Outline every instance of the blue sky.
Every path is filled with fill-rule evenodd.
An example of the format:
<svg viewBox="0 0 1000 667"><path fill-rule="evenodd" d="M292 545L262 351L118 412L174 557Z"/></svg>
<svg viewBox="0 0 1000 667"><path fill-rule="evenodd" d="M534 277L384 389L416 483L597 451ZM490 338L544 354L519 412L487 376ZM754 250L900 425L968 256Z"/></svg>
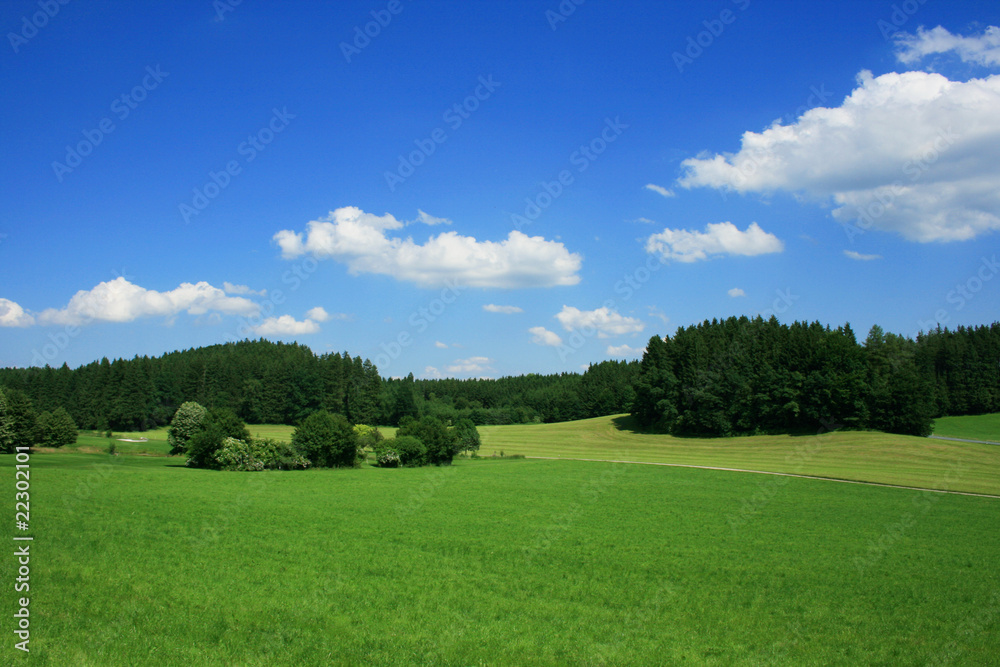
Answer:
<svg viewBox="0 0 1000 667"><path fill-rule="evenodd" d="M995 2L846 2L810 4L737 0L693 3L566 1L453 2L409 1L268 3L254 0L94 3L35 0L0 6L3 107L0 226L0 366L83 364L102 357L132 357L261 336L372 358L385 376L464 377L576 371L603 358L637 358L649 337L708 319L744 314L852 325L862 339L873 323L912 337L920 328L991 323L1000 311L997 253L1000 207L1000 34L1000 10Z"/></svg>

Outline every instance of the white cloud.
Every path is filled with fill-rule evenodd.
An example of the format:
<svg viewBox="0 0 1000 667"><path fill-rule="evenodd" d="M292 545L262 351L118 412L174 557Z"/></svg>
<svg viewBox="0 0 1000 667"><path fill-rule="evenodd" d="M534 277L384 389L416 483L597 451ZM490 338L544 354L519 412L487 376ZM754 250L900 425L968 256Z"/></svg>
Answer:
<svg viewBox="0 0 1000 667"><path fill-rule="evenodd" d="M483 305L483 310L487 312L506 314L515 314L524 312L522 308L515 306L504 306L492 304Z"/></svg>
<svg viewBox="0 0 1000 667"><path fill-rule="evenodd" d="M730 222L708 223L704 232L668 228L658 234L651 235L646 241L646 250L651 254L658 254L665 260L674 260L682 262L692 262L708 259L712 256L727 255L754 256L764 254L782 252L785 245L775 236L762 230L756 222L750 224L746 231L741 231Z"/></svg>
<svg viewBox="0 0 1000 667"><path fill-rule="evenodd" d="M582 259L580 255L568 252L562 243L550 241L514 230L502 242L484 241L450 232L431 237L425 244L416 244L412 238L389 238L385 233L402 228L403 224L390 215L376 216L354 207L344 207L331 212L328 218L309 222L305 232L282 230L273 236L285 259L310 254L318 259L331 258L346 264L352 274L371 273L387 275L425 287L443 286L449 283L472 287L543 287L578 284Z"/></svg>
<svg viewBox="0 0 1000 667"><path fill-rule="evenodd" d="M484 372L488 370L493 370L490 366L493 360L486 357L478 356L461 360L457 360L451 365L446 367L446 371L450 373L477 373Z"/></svg>
<svg viewBox="0 0 1000 667"><path fill-rule="evenodd" d="M745 297L746 295L745 291L740 288L733 288L728 290L727 294L731 297L735 298L740 297Z"/></svg>
<svg viewBox="0 0 1000 667"><path fill-rule="evenodd" d="M449 345L445 343L440 341L436 341L434 346L440 349L448 349Z"/></svg>
<svg viewBox="0 0 1000 667"><path fill-rule="evenodd" d="M16 302L4 298L0 298L0 327L25 327L33 325L35 321L34 317L24 311L22 307Z"/></svg>
<svg viewBox="0 0 1000 667"><path fill-rule="evenodd" d="M610 336L641 332L646 326L638 319L624 316L605 307L590 311L582 311L574 307L564 305L562 311L555 316L567 331L586 329L596 330L599 338L606 338Z"/></svg>
<svg viewBox="0 0 1000 667"><path fill-rule="evenodd" d="M668 198L674 197L675 193L671 190L661 186L651 183L644 186L644 188Z"/></svg>
<svg viewBox="0 0 1000 667"><path fill-rule="evenodd" d="M426 366L424 370L423 377L427 379L441 379L443 375L440 370L433 366Z"/></svg>
<svg viewBox="0 0 1000 667"><path fill-rule="evenodd" d="M656 306L647 306L647 310L649 315L653 317L660 319L664 324L669 324L670 318L660 309Z"/></svg>
<svg viewBox="0 0 1000 667"><path fill-rule="evenodd" d="M634 358L642 356L645 352L645 348L633 348L626 344L619 346L608 346L606 352L607 356L625 358Z"/></svg>
<svg viewBox="0 0 1000 667"><path fill-rule="evenodd" d="M453 223L451 220L446 218L441 218L429 215L423 211L418 209L418 215L417 222L433 226L441 224L449 225Z"/></svg>
<svg viewBox="0 0 1000 667"><path fill-rule="evenodd" d="M556 347L562 345L563 342L560 336L554 332L548 330L544 327L540 326L529 328L528 332L532 335L531 342L539 345L552 346Z"/></svg>
<svg viewBox="0 0 1000 667"><path fill-rule="evenodd" d="M686 188L705 187L734 190L741 193L785 191L834 204L833 217L841 223L857 223L855 230L873 228L892 232L918 242L966 240L1000 227L1000 159L1000 75L963 82L950 80L940 74L924 72L889 73L875 78L868 71L860 73L857 88L836 108L813 108L788 126L776 123L762 132L745 132L738 153L701 156L683 161L685 172L677 183Z"/></svg>
<svg viewBox="0 0 1000 667"><path fill-rule="evenodd" d="M142 317L153 316L169 317L185 312L195 315L210 313L249 315L259 312L258 305L243 297L227 296L224 291L203 281L195 284L183 283L172 291L162 292L146 289L130 282L122 276L111 281L103 282L88 291L82 290L77 292L64 309L46 309L37 318L40 324L79 325L94 321L129 322Z"/></svg>
<svg viewBox="0 0 1000 667"><path fill-rule="evenodd" d="M312 320L316 322L325 322L331 319L331 316L324 308L317 306L306 312L306 316L307 320Z"/></svg>
<svg viewBox="0 0 1000 667"><path fill-rule="evenodd" d="M640 217L636 219L632 222L636 222L646 224L655 224L655 221L645 217Z"/></svg>
<svg viewBox="0 0 1000 667"><path fill-rule="evenodd" d="M299 335L317 333L320 329L319 325L315 321L308 319L299 322L289 315L283 315L277 318L273 317L267 318L260 324L252 328L253 332L261 336L274 335Z"/></svg>
<svg viewBox="0 0 1000 667"><path fill-rule="evenodd" d="M262 296L266 296L268 290L264 289L256 291L245 285L239 285L224 281L223 286L223 290L228 294L246 295L250 294Z"/></svg>
<svg viewBox="0 0 1000 667"><path fill-rule="evenodd" d="M915 35L904 33L896 36L897 59L904 64L913 64L928 55L955 52L962 61L985 66L1000 66L1000 28L991 25L981 35L966 37L953 34L941 26L926 31L921 25Z"/></svg>
<svg viewBox="0 0 1000 667"><path fill-rule="evenodd" d="M870 261L875 260L882 259L882 255L872 254L864 254L851 250L844 250L844 254L848 257L855 260L864 261Z"/></svg>

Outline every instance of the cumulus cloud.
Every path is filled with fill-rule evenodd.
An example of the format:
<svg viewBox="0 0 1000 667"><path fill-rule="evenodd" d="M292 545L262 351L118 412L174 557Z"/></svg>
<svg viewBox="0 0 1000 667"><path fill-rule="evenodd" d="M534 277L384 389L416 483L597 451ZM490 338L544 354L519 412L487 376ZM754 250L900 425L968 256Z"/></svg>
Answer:
<svg viewBox="0 0 1000 667"><path fill-rule="evenodd" d="M729 296L734 298L741 297L745 297L746 295L745 291L740 288L733 288L727 291Z"/></svg>
<svg viewBox="0 0 1000 667"><path fill-rule="evenodd" d="M260 310L257 304L243 297L227 296L224 291L203 281L194 284L184 283L170 291L162 292L146 289L130 282L122 276L110 281L102 282L90 290L81 290L76 293L64 309L47 309L38 315L37 320L40 324L73 325L85 324L94 321L129 322L139 318L154 316L169 317L185 312L195 315L210 313L245 315L255 314Z"/></svg>
<svg viewBox="0 0 1000 667"><path fill-rule="evenodd" d="M605 338L615 335L621 335L640 332L646 327L640 320L622 315L605 307L590 311L583 311L574 307L564 305L562 311L555 316L567 331L584 330L590 329L596 330L599 338Z"/></svg>
<svg viewBox="0 0 1000 667"><path fill-rule="evenodd" d="M645 348L633 348L626 344L619 346L608 346L606 352L608 356L623 358L634 358L642 356L645 352Z"/></svg>
<svg viewBox="0 0 1000 667"><path fill-rule="evenodd" d="M435 343L435 347L439 349L448 349L449 345L445 343L440 341L436 341Z"/></svg>
<svg viewBox="0 0 1000 667"><path fill-rule="evenodd" d="M323 308L318 306L307 311L306 316L307 320L312 320L316 322L324 322L330 320L332 316Z"/></svg>
<svg viewBox="0 0 1000 667"><path fill-rule="evenodd" d="M982 34L968 37L955 35L939 25L931 30L925 30L923 26L919 27L916 35L902 33L896 36L897 59L904 64L913 64L929 55L953 52L964 62L987 66L1000 66L1000 28L990 25Z"/></svg>
<svg viewBox="0 0 1000 667"><path fill-rule="evenodd" d="M562 345L562 340L560 336L554 332L548 330L544 327L540 326L529 328L528 332L532 335L531 342L539 345L552 346L556 347Z"/></svg>
<svg viewBox="0 0 1000 667"><path fill-rule="evenodd" d="M775 236L762 230L756 222L750 224L746 231L741 231L730 222L708 223L704 232L667 228L663 232L651 235L646 241L646 250L651 254L658 254L665 260L674 260L687 263L708 259L713 256L726 255L752 256L764 254L783 252L784 244Z"/></svg>
<svg viewBox="0 0 1000 667"><path fill-rule="evenodd" d="M266 296L267 290L265 289L256 291L245 285L239 285L224 281L223 284L223 290L228 294L247 295L249 294L261 296Z"/></svg>
<svg viewBox="0 0 1000 667"><path fill-rule="evenodd" d="M473 237L447 232L432 237L422 245L409 238L390 237L386 234L404 225L391 215L375 216L354 207L344 207L331 212L327 218L309 222L305 232L281 230L273 236L286 260L309 254L318 259L330 258L345 263L352 274L372 273L387 275L425 287L443 286L449 283L472 287L543 287L578 284L582 259L580 255L569 252L562 243L546 240L540 236L530 237L514 229L503 242L478 241Z"/></svg>
<svg viewBox="0 0 1000 667"><path fill-rule="evenodd" d="M450 373L481 373L489 370L493 370L490 365L493 360L489 358L480 356L476 356L468 359L457 360L451 365L447 366L445 370Z"/></svg>
<svg viewBox="0 0 1000 667"><path fill-rule="evenodd" d="M428 214L423 211L418 209L418 213L417 222L433 226L441 224L448 225L452 224L451 219L436 217Z"/></svg>
<svg viewBox="0 0 1000 667"><path fill-rule="evenodd" d="M676 196L675 195L674 191L661 186L651 183L644 186L644 188L668 198Z"/></svg>
<svg viewBox="0 0 1000 667"><path fill-rule="evenodd" d="M16 302L4 298L0 298L0 327L25 327L33 325L35 321L34 317L24 311L22 307Z"/></svg>
<svg viewBox="0 0 1000 667"><path fill-rule="evenodd" d="M774 124L762 132L744 132L738 153L705 155L683 161L684 172L678 182L684 188L708 187L744 193L784 191L834 205L833 218L854 230L873 228L894 233L918 242L966 240L1000 227L1000 159L1000 76L954 82L939 74L926 72L889 73L875 78L867 70L859 75L857 88L836 108L812 108L790 125Z"/></svg>
<svg viewBox="0 0 1000 667"><path fill-rule="evenodd" d="M882 259L882 256L877 254L864 254L851 250L844 250L844 254L848 257L855 260L862 261L870 261L875 260Z"/></svg>
<svg viewBox="0 0 1000 667"><path fill-rule="evenodd" d="M507 306L491 304L483 305L483 310L487 312L506 314L515 314L524 312L522 308L515 306L505 305Z"/></svg>
<svg viewBox="0 0 1000 667"><path fill-rule="evenodd" d="M298 321L289 315L283 315L279 317L269 317L262 321L259 325L252 327L252 331L256 334L263 336L272 335L299 335L317 333L320 329L319 324L311 319L307 319L303 321Z"/></svg>
<svg viewBox="0 0 1000 667"><path fill-rule="evenodd" d="M444 376L439 369L433 366L426 366L424 370L423 377L427 379L440 379Z"/></svg>

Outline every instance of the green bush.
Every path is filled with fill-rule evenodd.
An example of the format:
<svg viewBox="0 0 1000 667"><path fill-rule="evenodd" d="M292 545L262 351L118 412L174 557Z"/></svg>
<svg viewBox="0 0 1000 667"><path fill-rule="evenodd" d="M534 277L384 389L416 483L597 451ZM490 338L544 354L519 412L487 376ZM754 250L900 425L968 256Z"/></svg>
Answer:
<svg viewBox="0 0 1000 667"><path fill-rule="evenodd" d="M398 452L394 449L384 446L380 446L375 450L376 466L387 468L395 468L400 466L401 462Z"/></svg>
<svg viewBox="0 0 1000 667"><path fill-rule="evenodd" d="M297 453L289 444L272 439L255 439L247 441L226 437L215 455L215 459L219 467L224 470L237 471L286 470L309 468L309 461Z"/></svg>
<svg viewBox="0 0 1000 667"><path fill-rule="evenodd" d="M200 429L208 411L198 403L189 401L182 404L175 413L168 430L168 442L171 447L170 454L173 455L186 453L189 441ZM111 438L111 432L108 430L107 437Z"/></svg>
<svg viewBox="0 0 1000 667"><path fill-rule="evenodd" d="M252 439L244 423L230 410L222 408L208 411L198 430L192 435L187 444L188 466L193 467L215 468L219 465L214 455L221 449L226 438L231 438L248 442Z"/></svg>
<svg viewBox="0 0 1000 667"><path fill-rule="evenodd" d="M402 435L389 440L385 441L386 448L396 452L399 458L399 465L410 467L415 467L424 465L428 462L427 455L427 448L421 440L412 436Z"/></svg>
<svg viewBox="0 0 1000 667"><path fill-rule="evenodd" d="M397 433L397 442L401 436L411 436L420 440L425 448L425 461L415 465L423 465L424 462L435 465L450 464L457 450L458 441L453 431L434 417L424 417L418 420L407 418L402 421Z"/></svg>
<svg viewBox="0 0 1000 667"><path fill-rule="evenodd" d="M37 432L37 441L40 446L57 448L69 444L76 443L78 432L76 426L68 412L62 407L58 407L52 412L45 411L38 416L36 424Z"/></svg>
<svg viewBox="0 0 1000 667"><path fill-rule="evenodd" d="M350 467L358 465L358 436L346 418L342 415L321 410L310 415L296 428L292 435L292 443L298 452L307 458L315 467Z"/></svg>

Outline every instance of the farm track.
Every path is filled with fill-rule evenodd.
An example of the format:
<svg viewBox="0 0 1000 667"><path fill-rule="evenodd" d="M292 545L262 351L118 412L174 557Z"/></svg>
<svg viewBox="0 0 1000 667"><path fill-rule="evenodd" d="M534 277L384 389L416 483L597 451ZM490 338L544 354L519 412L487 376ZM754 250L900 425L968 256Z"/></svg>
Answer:
<svg viewBox="0 0 1000 667"><path fill-rule="evenodd" d="M790 473L702 465L603 459L525 456L529 459L552 460L564 460L660 466L686 468L779 476L824 481L902 489L956 495L1000 499L1000 495L927 488L866 481ZM1000 444L1000 443L986 443L990 444Z"/></svg>

